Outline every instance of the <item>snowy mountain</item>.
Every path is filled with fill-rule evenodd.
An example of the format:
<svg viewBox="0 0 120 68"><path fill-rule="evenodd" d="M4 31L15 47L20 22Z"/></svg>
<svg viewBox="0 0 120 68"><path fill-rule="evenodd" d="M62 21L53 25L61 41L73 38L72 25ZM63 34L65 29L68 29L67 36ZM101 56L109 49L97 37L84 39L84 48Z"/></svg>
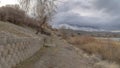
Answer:
<svg viewBox="0 0 120 68"><path fill-rule="evenodd" d="M53 25L53 28L59 28L70 29L77 30L90 31L104 31L106 30L96 28L91 26L86 26L88 27L84 26L74 25L65 24L62 24L58 25Z"/></svg>

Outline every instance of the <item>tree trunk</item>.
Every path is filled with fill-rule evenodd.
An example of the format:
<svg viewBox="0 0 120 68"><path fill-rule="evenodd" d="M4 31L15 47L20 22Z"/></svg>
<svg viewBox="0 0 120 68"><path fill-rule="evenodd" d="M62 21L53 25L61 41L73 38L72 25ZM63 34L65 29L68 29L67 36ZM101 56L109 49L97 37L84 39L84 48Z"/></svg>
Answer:
<svg viewBox="0 0 120 68"><path fill-rule="evenodd" d="M47 17L45 17L43 21L37 29L36 35L37 33L38 35L40 31L42 35L43 34L45 33L44 30L44 26L45 28L44 24L46 23L47 19Z"/></svg>

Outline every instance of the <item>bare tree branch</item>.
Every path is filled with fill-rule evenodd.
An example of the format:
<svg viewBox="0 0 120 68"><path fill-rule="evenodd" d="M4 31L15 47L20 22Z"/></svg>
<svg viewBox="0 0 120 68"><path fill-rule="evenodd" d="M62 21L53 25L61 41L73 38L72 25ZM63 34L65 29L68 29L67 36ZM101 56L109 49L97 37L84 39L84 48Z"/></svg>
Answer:
<svg viewBox="0 0 120 68"><path fill-rule="evenodd" d="M55 4L56 0L18 0L23 9L27 11L28 12L33 12L35 19L39 21L39 24L37 24L41 27L43 26L41 25L45 25L43 24L50 22L48 21L52 20L53 15L55 11L56 5ZM32 9L32 10L31 11L31 9Z"/></svg>

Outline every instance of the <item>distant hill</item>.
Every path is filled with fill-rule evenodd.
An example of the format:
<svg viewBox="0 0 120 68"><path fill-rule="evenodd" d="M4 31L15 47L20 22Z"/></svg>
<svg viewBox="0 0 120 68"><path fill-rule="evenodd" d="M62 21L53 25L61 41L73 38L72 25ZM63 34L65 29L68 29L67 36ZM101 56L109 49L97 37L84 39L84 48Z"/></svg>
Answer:
<svg viewBox="0 0 120 68"><path fill-rule="evenodd" d="M120 38L120 32L116 32L102 31L89 31L79 30L65 29L61 29L62 32L64 32L69 35L89 35L95 37L109 37Z"/></svg>

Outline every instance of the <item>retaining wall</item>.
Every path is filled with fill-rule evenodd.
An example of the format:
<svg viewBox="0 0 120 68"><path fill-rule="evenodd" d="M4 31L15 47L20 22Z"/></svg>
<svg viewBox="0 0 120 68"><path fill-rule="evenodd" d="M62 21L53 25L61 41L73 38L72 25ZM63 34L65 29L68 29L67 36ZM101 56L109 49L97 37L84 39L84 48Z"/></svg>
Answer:
<svg viewBox="0 0 120 68"><path fill-rule="evenodd" d="M41 50L39 49L43 46L43 42L44 44L42 37L41 39L39 38L11 38L1 37L0 40L0 68L11 68L15 66L17 65L15 64L18 64L26 59L30 57L34 54L39 50Z"/></svg>

